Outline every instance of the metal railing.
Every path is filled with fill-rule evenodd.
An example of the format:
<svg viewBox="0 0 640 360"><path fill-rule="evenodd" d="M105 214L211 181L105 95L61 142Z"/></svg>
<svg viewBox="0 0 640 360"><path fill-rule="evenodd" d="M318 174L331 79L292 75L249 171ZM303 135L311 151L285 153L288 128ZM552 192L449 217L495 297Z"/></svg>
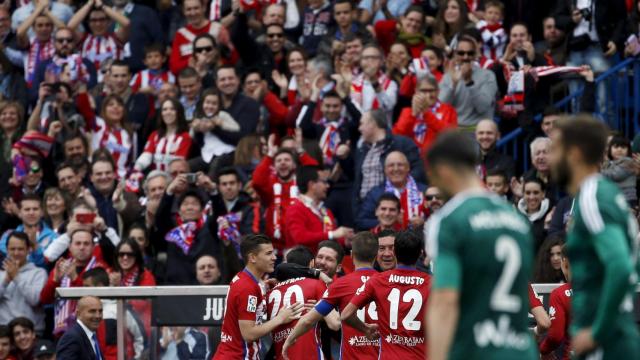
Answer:
<svg viewBox="0 0 640 360"><path fill-rule="evenodd" d="M639 128L638 120L640 116L640 59L630 58L620 62L595 78L595 111L594 115L600 118L608 124L610 128L621 132L629 138L638 132ZM522 128L517 128L500 139L497 144L497 148L503 152L511 155L522 167L524 173L530 166L528 144L525 140L525 135ZM579 101L584 91L584 85L578 90L552 105L557 109L567 113L579 113ZM601 104L597 94L600 86L605 86L605 104ZM539 123L542 119L542 113L534 116L534 122Z"/></svg>

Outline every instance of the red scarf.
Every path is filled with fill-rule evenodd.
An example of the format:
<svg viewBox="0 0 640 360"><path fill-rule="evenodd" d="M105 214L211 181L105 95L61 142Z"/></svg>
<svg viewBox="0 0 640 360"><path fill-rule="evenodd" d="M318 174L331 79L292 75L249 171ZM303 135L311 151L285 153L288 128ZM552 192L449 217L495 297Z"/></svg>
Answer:
<svg viewBox="0 0 640 360"><path fill-rule="evenodd" d="M206 211L203 211L201 218L196 221L191 221L184 223L181 217L177 213L176 218L177 227L167 233L165 237L166 241L173 243L181 249L186 256L188 254L194 242L197 235L204 225L207 219Z"/></svg>
<svg viewBox="0 0 640 360"><path fill-rule="evenodd" d="M139 277L140 271L139 267L136 264L135 268L122 276L120 283L120 286L136 286Z"/></svg>
<svg viewBox="0 0 640 360"><path fill-rule="evenodd" d="M272 217L274 233L273 236L276 239L281 239L283 234L282 233L282 225L283 219L282 212L283 208L282 199L282 191L284 187L281 181L276 176L276 179L273 185L274 201L273 218ZM296 198L298 194L298 189L296 185L296 180L294 176L292 180L293 184L289 187L290 196L290 200Z"/></svg>
<svg viewBox="0 0 640 360"><path fill-rule="evenodd" d="M363 90L364 88L364 74L360 74L353 79L351 89L351 96L354 102L362 107L364 104ZM387 77L384 73L380 71L378 77L378 81L383 89L383 90L387 90L391 82L391 79ZM372 104L371 109L377 109L381 107L377 98L378 97L374 97Z"/></svg>
<svg viewBox="0 0 640 360"><path fill-rule="evenodd" d="M329 165L333 164L333 158L339 144L341 140L340 135L338 130L342 125L345 121L345 119L341 118L337 121L327 121L325 117L321 121L321 123L325 128L322 135L321 134L319 145L322 150L324 163Z"/></svg>

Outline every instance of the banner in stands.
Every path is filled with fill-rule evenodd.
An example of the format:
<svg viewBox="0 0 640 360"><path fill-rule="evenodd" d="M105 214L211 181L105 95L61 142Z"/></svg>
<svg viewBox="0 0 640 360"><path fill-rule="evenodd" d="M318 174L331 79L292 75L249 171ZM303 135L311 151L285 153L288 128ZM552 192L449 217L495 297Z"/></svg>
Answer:
<svg viewBox="0 0 640 360"><path fill-rule="evenodd" d="M226 302L226 297L221 295L206 296L201 295L197 296L169 296L157 297L152 300L152 325L157 326L214 326L222 324Z"/></svg>

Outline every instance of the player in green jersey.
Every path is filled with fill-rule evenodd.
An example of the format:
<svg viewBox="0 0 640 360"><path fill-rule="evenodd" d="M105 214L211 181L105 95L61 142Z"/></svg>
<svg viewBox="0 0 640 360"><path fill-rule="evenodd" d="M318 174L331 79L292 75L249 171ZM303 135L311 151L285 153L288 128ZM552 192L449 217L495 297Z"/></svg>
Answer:
<svg viewBox="0 0 640 360"><path fill-rule="evenodd" d="M431 219L425 231L429 256L435 259L434 272L435 276L426 320L429 360L459 359L470 360L481 359L504 360L508 359L531 360L538 358L533 338L528 329L528 278L531 273L533 241L529 222L508 203L485 190L475 170L478 154L470 138L462 133L450 132L440 136L428 153L429 179L449 200Z"/></svg>
<svg viewBox="0 0 640 360"><path fill-rule="evenodd" d="M572 283L573 291L572 306L573 316L570 328L575 354L585 359L640 359L640 337L633 319L633 293L637 280L637 262L638 250L636 221L631 214L626 201L616 185L598 174L605 148L608 129L600 122L587 115L581 115L559 121L551 135L552 141L550 160L552 168L552 175L556 182L576 198L568 234L566 248L572 267Z"/></svg>

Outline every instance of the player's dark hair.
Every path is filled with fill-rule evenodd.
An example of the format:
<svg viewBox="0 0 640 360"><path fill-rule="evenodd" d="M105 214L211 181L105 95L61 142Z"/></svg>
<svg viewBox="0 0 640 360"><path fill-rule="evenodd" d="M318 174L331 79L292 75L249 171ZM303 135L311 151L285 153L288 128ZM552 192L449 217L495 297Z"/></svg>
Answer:
<svg viewBox="0 0 640 360"><path fill-rule="evenodd" d="M329 248L337 252L337 264L341 264L342 261L344 256L344 250L340 244L337 241L333 240L323 240L325 241L321 241L318 245L318 250L325 247Z"/></svg>
<svg viewBox="0 0 640 360"><path fill-rule="evenodd" d="M473 170L477 164L478 158L478 154L477 147L469 136L461 132L453 131L449 131L439 135L437 139L427 154L427 162L431 168L444 164L459 168L463 168L469 170Z"/></svg>
<svg viewBox="0 0 640 360"><path fill-rule="evenodd" d="M319 176L318 175L319 168L314 166L303 166L298 169L296 176L296 182L301 194L305 194L309 188L309 182L314 182L318 181Z"/></svg>
<svg viewBox="0 0 640 360"><path fill-rule="evenodd" d="M245 235L242 239L240 247L241 252L244 262L247 263L249 255L253 253L257 252L261 245L266 244L264 245L272 244L271 239L265 235L261 234L248 234L250 235Z"/></svg>
<svg viewBox="0 0 640 360"><path fill-rule="evenodd" d="M422 243L422 239L413 231L409 230L401 232L396 236L394 244L394 250L398 264L409 266L415 266L418 259L422 253L423 244Z"/></svg>
<svg viewBox="0 0 640 360"><path fill-rule="evenodd" d="M380 231L377 236L378 239L385 237L392 237L395 239L398 233L395 231L390 229L387 229Z"/></svg>
<svg viewBox="0 0 640 360"><path fill-rule="evenodd" d="M585 163L589 165L599 165L603 157L606 147L608 130L606 125L587 114L580 114L575 116L562 118L556 123L555 128L560 131L562 143L565 151L572 147L576 147L582 155Z"/></svg>
<svg viewBox="0 0 640 360"><path fill-rule="evenodd" d="M289 251L286 256L286 262L296 264L301 266L308 267L310 263L314 258L314 254L304 245L298 245Z"/></svg>
<svg viewBox="0 0 640 360"><path fill-rule="evenodd" d="M392 193L386 192L381 195L378 199L376 205L376 209L380 206L383 201L390 201L395 203L398 210L400 210L401 206L400 200Z"/></svg>
<svg viewBox="0 0 640 360"><path fill-rule="evenodd" d="M354 259L361 262L372 263L375 259L377 255L378 251L378 241L377 237L368 231L364 231L355 234L352 240L352 255Z"/></svg>
<svg viewBox="0 0 640 360"><path fill-rule="evenodd" d="M29 239L27 234L21 231L12 231L7 238L7 241L6 246L8 247L11 239L17 239L20 241L24 242L25 246L29 249L31 247L31 243Z"/></svg>
<svg viewBox="0 0 640 360"><path fill-rule="evenodd" d="M82 280L90 280L94 286L101 286L105 287L109 286L109 276L107 272L104 268L100 267L96 267L86 271L82 276Z"/></svg>

